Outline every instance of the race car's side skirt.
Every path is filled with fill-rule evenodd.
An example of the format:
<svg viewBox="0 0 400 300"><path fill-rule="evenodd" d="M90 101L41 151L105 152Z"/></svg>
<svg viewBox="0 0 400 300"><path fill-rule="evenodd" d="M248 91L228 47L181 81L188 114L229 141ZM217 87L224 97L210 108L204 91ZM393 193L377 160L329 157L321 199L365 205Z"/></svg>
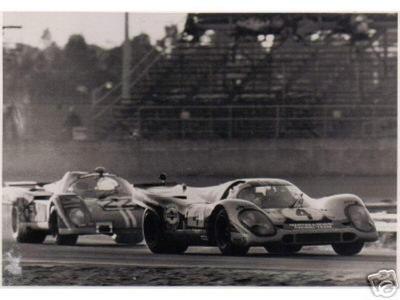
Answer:
<svg viewBox="0 0 400 300"><path fill-rule="evenodd" d="M59 233L63 235L73 234L84 235L95 235L97 234L112 235L116 233L122 233L124 234L133 233L133 234L141 232L141 228L133 228L129 229L125 228L113 228L113 232L102 233L97 231L96 227L84 227L82 228L61 228L59 229Z"/></svg>
<svg viewBox="0 0 400 300"><path fill-rule="evenodd" d="M49 230L49 227L47 222L23 222L24 226L28 227L32 229L38 230L42 230L46 231Z"/></svg>
<svg viewBox="0 0 400 300"><path fill-rule="evenodd" d="M186 242L188 244L194 246L210 246L210 242L208 238L206 230L200 229L187 229L183 230L178 230L171 232L167 232L167 235L169 235L175 239L181 240Z"/></svg>

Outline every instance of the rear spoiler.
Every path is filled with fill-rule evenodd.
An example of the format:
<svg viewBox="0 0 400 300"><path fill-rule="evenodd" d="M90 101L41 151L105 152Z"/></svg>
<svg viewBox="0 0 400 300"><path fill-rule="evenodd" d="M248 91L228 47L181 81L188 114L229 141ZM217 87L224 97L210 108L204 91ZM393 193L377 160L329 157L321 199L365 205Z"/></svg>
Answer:
<svg viewBox="0 0 400 300"><path fill-rule="evenodd" d="M159 182L155 182L151 183L136 183L132 185L135 187L136 187L144 189L154 187L170 186L174 186L178 184L177 182L165 182L167 183Z"/></svg>
<svg viewBox="0 0 400 300"><path fill-rule="evenodd" d="M27 181L8 181L3 184L7 187L15 187L28 188L32 188L36 186L42 186L49 183L45 182Z"/></svg>

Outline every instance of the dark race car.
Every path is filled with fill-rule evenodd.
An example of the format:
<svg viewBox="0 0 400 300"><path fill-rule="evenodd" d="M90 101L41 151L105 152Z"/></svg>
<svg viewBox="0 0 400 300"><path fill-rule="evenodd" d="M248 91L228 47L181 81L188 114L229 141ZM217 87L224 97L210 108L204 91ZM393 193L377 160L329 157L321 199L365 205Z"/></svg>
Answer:
<svg viewBox="0 0 400 300"><path fill-rule="evenodd" d="M62 245L72 245L76 243L79 235L102 234L113 236L117 243L128 244L136 244L143 240L142 229L142 218L144 210L143 201L134 200L143 196L141 190L134 188L131 184L121 177L107 173L101 167L94 172L67 172L60 180L50 183L24 182L15 182L7 183L3 190L3 202L11 204L11 226L13 236L17 242L28 243L42 243L48 234L55 235L56 243Z"/></svg>
<svg viewBox="0 0 400 300"><path fill-rule="evenodd" d="M190 245L218 246L222 253L228 255L245 255L251 246L264 246L269 253L288 254L299 252L304 245L331 245L336 253L342 255L354 255L361 251L365 242L377 241L378 236L373 222L362 200L356 196L349 193L314 199L304 194L299 188L287 181L279 179L257 178L254 179L239 179L215 186L202 188L190 187L183 185L151 187L147 189L149 193L164 196L144 201L149 208L145 211L143 223L144 236L148 246L153 253L183 253Z"/></svg>

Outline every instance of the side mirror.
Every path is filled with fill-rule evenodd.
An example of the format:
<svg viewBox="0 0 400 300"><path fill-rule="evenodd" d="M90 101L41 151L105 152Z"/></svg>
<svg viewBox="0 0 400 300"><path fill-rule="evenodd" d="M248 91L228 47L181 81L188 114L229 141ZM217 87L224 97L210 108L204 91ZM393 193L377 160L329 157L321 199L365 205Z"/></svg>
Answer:
<svg viewBox="0 0 400 300"><path fill-rule="evenodd" d="M105 172L105 168L103 167L96 167L94 171L94 172L99 174L100 176L101 178Z"/></svg>
<svg viewBox="0 0 400 300"><path fill-rule="evenodd" d="M165 173L161 173L159 176L159 179L164 183L165 183L167 179L167 175Z"/></svg>

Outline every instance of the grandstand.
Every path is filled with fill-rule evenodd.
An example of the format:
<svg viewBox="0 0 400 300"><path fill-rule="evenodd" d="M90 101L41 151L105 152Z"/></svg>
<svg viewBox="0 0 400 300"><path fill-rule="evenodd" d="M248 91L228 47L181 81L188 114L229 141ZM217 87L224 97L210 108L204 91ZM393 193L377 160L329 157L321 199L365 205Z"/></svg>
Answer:
<svg viewBox="0 0 400 300"><path fill-rule="evenodd" d="M24 174L45 180L59 176L59 170L90 169L100 164L134 181L154 178L161 171L182 178L218 177L223 178L269 176L273 177L312 176L369 176L370 187L375 186L375 176L396 176L397 66L397 15L378 14L370 15L249 14L189 14L184 29L179 33L174 25L167 28L165 38L154 45L143 34L131 38L132 59L130 82L130 98L121 99L121 47L106 49L84 43L83 37L75 37L75 43L69 43L63 48L54 46L39 50L26 45L5 51L5 104L15 103L21 111L26 130L16 138L4 139L5 177L22 179ZM64 123L70 106L75 106L84 126L73 139L66 137Z"/></svg>
<svg viewBox="0 0 400 300"><path fill-rule="evenodd" d="M95 119L108 114L114 127L146 137L186 138L303 137L379 137L396 135L397 66L397 21L395 15L374 15L358 16L354 15L238 14L188 14L184 33L167 35L164 41L169 40L170 47L149 53L132 69L131 99L122 101L118 96L120 90L116 89L101 98L96 109ZM103 127L103 134L111 129Z"/></svg>
<svg viewBox="0 0 400 300"><path fill-rule="evenodd" d="M363 138L396 137L397 101L397 16L388 14L188 14L183 32L178 32L175 26L166 27L166 37L145 54L137 58L131 68L130 99L121 99L121 84L97 96L89 109L84 109L89 124L97 138L168 138L198 139L227 138L333 138L340 137Z"/></svg>

